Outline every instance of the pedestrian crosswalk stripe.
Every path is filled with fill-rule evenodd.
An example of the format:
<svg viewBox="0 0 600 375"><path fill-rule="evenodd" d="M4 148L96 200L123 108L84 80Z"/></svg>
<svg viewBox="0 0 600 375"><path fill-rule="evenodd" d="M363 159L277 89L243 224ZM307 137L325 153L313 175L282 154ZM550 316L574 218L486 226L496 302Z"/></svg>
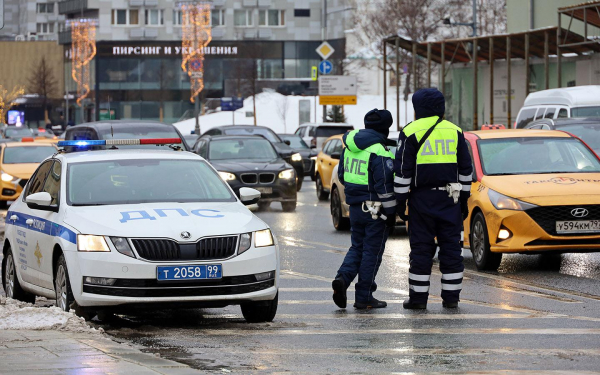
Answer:
<svg viewBox="0 0 600 375"><path fill-rule="evenodd" d="M261 330L251 329L210 329L202 330L202 335L227 336L250 335L255 336L262 335L271 336L278 335L282 336L291 335L351 335L355 336L360 335L399 335L403 334L420 335L531 335L564 335L593 336L600 335L600 328L511 328L507 327L503 328L453 328L443 327L441 328L417 328L395 329L361 329L339 330L317 329L265 329Z"/></svg>
<svg viewBox="0 0 600 375"><path fill-rule="evenodd" d="M432 313L426 314L398 314L366 313L352 312L347 313L315 314L277 314L276 320L288 320L299 319L307 321L314 320L332 320L336 319L365 320L438 320L491 320L514 319L564 319L565 315L553 314L545 314L547 315L534 314L441 314ZM207 315L203 318L214 319L233 319L237 318L242 319L241 315Z"/></svg>

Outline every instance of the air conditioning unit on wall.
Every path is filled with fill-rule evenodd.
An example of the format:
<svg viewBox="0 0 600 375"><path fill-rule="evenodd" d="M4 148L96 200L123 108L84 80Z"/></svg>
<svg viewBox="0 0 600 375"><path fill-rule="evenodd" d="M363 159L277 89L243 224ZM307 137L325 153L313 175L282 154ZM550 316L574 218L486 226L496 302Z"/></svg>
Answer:
<svg viewBox="0 0 600 375"><path fill-rule="evenodd" d="M38 36L34 33L29 33L27 36L27 41L36 41L38 40Z"/></svg>
<svg viewBox="0 0 600 375"><path fill-rule="evenodd" d="M21 35L16 35L15 40L16 41L25 41L26 39L25 35L19 34Z"/></svg>

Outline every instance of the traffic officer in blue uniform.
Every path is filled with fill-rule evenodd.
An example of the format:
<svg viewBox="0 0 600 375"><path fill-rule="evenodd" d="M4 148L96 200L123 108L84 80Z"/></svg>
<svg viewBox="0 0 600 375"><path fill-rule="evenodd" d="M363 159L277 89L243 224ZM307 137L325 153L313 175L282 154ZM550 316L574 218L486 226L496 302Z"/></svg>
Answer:
<svg viewBox="0 0 600 375"><path fill-rule="evenodd" d="M345 148L341 155L338 170L339 181L344 183L346 202L350 207L351 246L332 284L334 301L338 307L345 308L347 303L346 290L358 274L358 281L355 285L355 309L382 308L388 304L373 297L377 287L375 280L382 258L388 236L395 222L396 200L394 195L393 164L394 154L385 146L393 120L390 111L374 109L368 112L364 119L365 129L352 131L342 136Z"/></svg>
<svg viewBox="0 0 600 375"><path fill-rule="evenodd" d="M416 91L412 98L416 120L404 127L400 135L395 161L395 191L398 204L397 211L401 218L408 221L408 227L410 246L409 297L403 304L404 309L426 309L429 292L431 270L436 249L435 237L440 248L438 256L442 275L441 283L443 306L447 308L457 308L461 291L464 266L460 239L463 221L468 214L467 201L469 197L472 178L472 162L462 130L452 123L443 119L445 108L445 100L443 94L433 87ZM408 200L408 216L405 214Z"/></svg>

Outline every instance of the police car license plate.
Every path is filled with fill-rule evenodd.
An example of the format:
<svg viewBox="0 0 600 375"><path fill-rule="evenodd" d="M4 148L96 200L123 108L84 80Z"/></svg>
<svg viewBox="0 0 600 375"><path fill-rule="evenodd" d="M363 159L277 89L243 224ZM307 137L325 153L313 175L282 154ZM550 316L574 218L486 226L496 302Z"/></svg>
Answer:
<svg viewBox="0 0 600 375"><path fill-rule="evenodd" d="M164 280L179 280L202 279L222 279L222 265L217 264L215 265L198 265L176 266L157 266L157 278L159 281Z"/></svg>
<svg viewBox="0 0 600 375"><path fill-rule="evenodd" d="M600 220L585 220L581 221L556 221L556 231L558 234L573 233L600 233Z"/></svg>
<svg viewBox="0 0 600 375"><path fill-rule="evenodd" d="M255 189L264 194L272 194L273 192L273 191L272 187L258 187Z"/></svg>

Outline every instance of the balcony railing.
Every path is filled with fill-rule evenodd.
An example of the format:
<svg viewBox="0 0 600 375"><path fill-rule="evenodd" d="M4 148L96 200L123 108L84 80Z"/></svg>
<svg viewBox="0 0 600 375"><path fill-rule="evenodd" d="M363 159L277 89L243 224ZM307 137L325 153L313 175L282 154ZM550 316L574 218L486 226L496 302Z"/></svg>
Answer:
<svg viewBox="0 0 600 375"><path fill-rule="evenodd" d="M71 30L69 29L67 30L58 32L58 44L63 45L70 44L72 43Z"/></svg>
<svg viewBox="0 0 600 375"><path fill-rule="evenodd" d="M79 12L88 10L88 0L68 0L64 1L60 1L58 4L59 14L71 14Z"/></svg>

